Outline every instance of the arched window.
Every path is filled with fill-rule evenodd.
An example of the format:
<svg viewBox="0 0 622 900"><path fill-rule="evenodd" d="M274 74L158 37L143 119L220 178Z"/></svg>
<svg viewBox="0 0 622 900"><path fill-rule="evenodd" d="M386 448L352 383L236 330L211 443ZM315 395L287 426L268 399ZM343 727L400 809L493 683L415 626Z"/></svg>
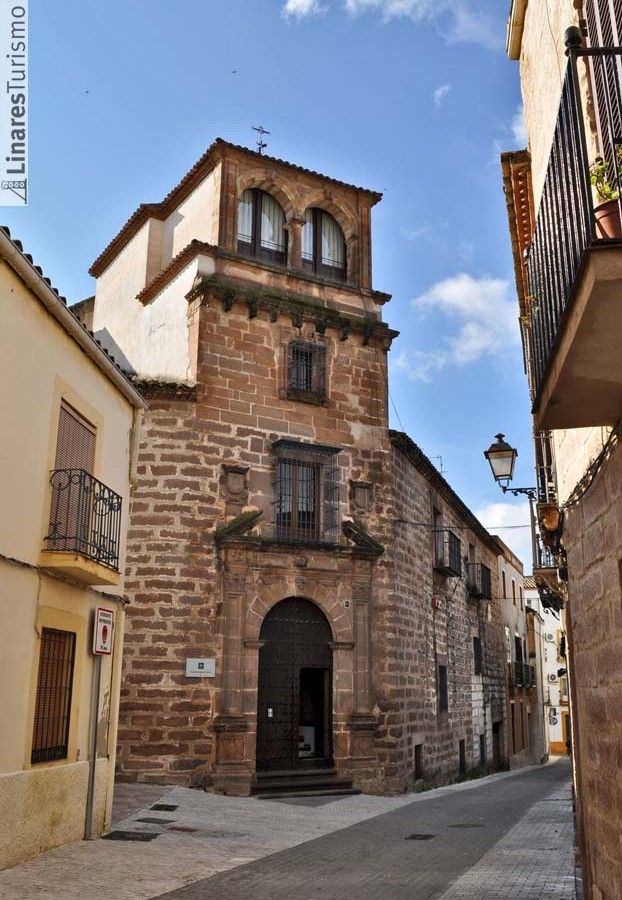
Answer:
<svg viewBox="0 0 622 900"><path fill-rule="evenodd" d="M309 208L305 214L305 223L302 230L302 263L304 268L314 272L319 275L336 280L346 280L346 246L343 233L339 225L330 214L320 208Z"/></svg>
<svg viewBox="0 0 622 900"><path fill-rule="evenodd" d="M238 229L237 242L238 252L248 256L259 258L282 265L286 263L287 251L285 223L285 215L279 203L271 196L265 192L257 189L247 189L242 193L238 208Z"/></svg>

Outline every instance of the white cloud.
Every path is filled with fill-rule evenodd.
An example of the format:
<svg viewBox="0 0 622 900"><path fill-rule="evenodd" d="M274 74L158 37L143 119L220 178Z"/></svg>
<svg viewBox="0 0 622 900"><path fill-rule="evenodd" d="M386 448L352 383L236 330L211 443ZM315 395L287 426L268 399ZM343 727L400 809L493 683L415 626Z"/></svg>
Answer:
<svg viewBox="0 0 622 900"><path fill-rule="evenodd" d="M451 84L443 84L438 87L434 90L432 95L434 103L437 107L440 107L446 95L450 92L451 88Z"/></svg>
<svg viewBox="0 0 622 900"><path fill-rule="evenodd" d="M436 230L432 223L424 222L416 226L402 226L400 229L401 236L406 240L410 241L423 240L430 241L434 240Z"/></svg>
<svg viewBox="0 0 622 900"><path fill-rule="evenodd" d="M509 283L505 280L486 277L477 279L466 273L461 273L436 284L426 292L412 301L413 308L424 311L431 309L451 319L457 325L457 331L444 337L442 346L428 350L405 351L396 359L397 367L414 380L430 381L434 372L439 371L449 366L461 367L477 361L483 357L499 357L519 341L518 312L515 302L509 297Z"/></svg>
<svg viewBox="0 0 622 900"><path fill-rule="evenodd" d="M323 7L315 0L286 0L282 10L283 14L286 18L294 18L299 20L314 15L318 15L324 11Z"/></svg>
<svg viewBox="0 0 622 900"><path fill-rule="evenodd" d="M529 525L529 507L527 501L513 502L493 502L475 510L475 515L490 532L498 535L523 562L525 574L529 574L532 570L532 556L531 533ZM508 528L503 526L527 526L525 527L512 527Z"/></svg>
<svg viewBox="0 0 622 900"><path fill-rule="evenodd" d="M516 110L511 122L510 127L515 144L519 148L523 148L527 146L528 138L525 126L523 108L522 103Z"/></svg>
<svg viewBox="0 0 622 900"><path fill-rule="evenodd" d="M501 29L499 23L481 9L481 1L465 0L345 0L345 9L353 15L373 11L379 12L386 21L395 18L408 18L416 23L430 21L435 22L447 42L472 42L481 44L492 49L498 49L502 46Z"/></svg>

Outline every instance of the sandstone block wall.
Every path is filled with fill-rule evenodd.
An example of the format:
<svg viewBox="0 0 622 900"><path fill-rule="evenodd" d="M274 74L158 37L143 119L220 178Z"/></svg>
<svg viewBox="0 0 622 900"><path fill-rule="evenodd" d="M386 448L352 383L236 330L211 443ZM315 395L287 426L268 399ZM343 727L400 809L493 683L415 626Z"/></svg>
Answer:
<svg viewBox="0 0 622 900"><path fill-rule="evenodd" d="M622 816L622 781L620 777L622 738L622 598L622 449L618 446L580 502L567 511L564 541L567 550L569 576L567 618L570 657L569 662L573 719L573 741L584 845L583 862L591 897L605 898L618 896L622 882L622 859L620 831Z"/></svg>
<svg viewBox="0 0 622 900"><path fill-rule="evenodd" d="M387 790L411 790L417 777L430 784L454 780L459 776L459 743L464 739L467 771L480 766L479 734L485 734L487 764L492 765L492 724L497 720L505 728L503 652L495 553L471 530L451 503L398 449L393 450L390 476L394 497L387 551L389 566L387 593L376 601L373 632L375 696L382 716L377 751L385 766ZM433 508L443 512L443 527L453 529L462 541L461 554L466 555L468 543L475 544L477 561L487 565L493 575L493 602L468 599L465 579L446 577L434 570ZM437 665L447 664L449 705L447 713L438 711ZM482 642L483 674L474 675L473 636L479 636ZM415 745L421 745L422 772L415 773Z"/></svg>

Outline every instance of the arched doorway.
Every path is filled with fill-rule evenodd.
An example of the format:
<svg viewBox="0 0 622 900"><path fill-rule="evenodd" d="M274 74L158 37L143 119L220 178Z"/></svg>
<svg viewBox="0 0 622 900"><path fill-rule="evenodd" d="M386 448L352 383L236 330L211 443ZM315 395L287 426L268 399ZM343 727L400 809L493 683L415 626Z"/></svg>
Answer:
<svg viewBox="0 0 622 900"><path fill-rule="evenodd" d="M259 639L263 642L259 656L257 731L257 754L256 763L258 771L300 769L332 766L332 632L327 619L318 607L306 599L293 597L279 602L267 615L262 625Z"/></svg>

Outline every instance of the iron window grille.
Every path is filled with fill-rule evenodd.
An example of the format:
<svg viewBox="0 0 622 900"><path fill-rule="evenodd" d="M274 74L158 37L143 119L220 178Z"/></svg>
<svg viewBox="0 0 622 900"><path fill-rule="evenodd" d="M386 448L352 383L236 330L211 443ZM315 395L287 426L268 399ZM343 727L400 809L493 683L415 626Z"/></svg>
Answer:
<svg viewBox="0 0 622 900"><path fill-rule="evenodd" d="M303 268L313 272L323 277L339 281L345 281L347 273L346 256L346 245L342 230L334 218L324 210L317 208L312 208L307 211L305 216L306 220L302 231L302 242L301 255Z"/></svg>
<svg viewBox="0 0 622 900"><path fill-rule="evenodd" d="M275 533L277 540L307 543L323 543L336 544L338 540L339 510L339 465L338 458L339 448L308 444L283 439L273 445L276 455Z"/></svg>
<svg viewBox="0 0 622 900"><path fill-rule="evenodd" d="M278 265L285 265L287 260L287 232L285 226L285 214L277 201L269 194L258 189L248 189L243 192L238 205L238 220L237 249L240 254L265 260Z"/></svg>
<svg viewBox="0 0 622 900"><path fill-rule="evenodd" d="M45 550L78 553L118 572L119 559L122 498L83 469L54 469L51 474L50 480L52 491L49 532L45 539Z"/></svg>
<svg viewBox="0 0 622 900"><path fill-rule="evenodd" d="M76 635L71 632L43 627L41 641L31 755L31 764L66 759L68 754L68 742L75 656Z"/></svg>
<svg viewBox="0 0 622 900"><path fill-rule="evenodd" d="M488 600L492 599L491 575L491 571L488 567L481 563L467 563L467 588L471 596Z"/></svg>
<svg viewBox="0 0 622 900"><path fill-rule="evenodd" d="M448 530L435 531L435 568L440 572L446 575L460 577L462 572L461 545L460 539L452 532Z"/></svg>
<svg viewBox="0 0 622 900"><path fill-rule="evenodd" d="M324 345L298 340L289 343L287 350L287 398L309 402L320 403L325 399L326 371L326 349Z"/></svg>

